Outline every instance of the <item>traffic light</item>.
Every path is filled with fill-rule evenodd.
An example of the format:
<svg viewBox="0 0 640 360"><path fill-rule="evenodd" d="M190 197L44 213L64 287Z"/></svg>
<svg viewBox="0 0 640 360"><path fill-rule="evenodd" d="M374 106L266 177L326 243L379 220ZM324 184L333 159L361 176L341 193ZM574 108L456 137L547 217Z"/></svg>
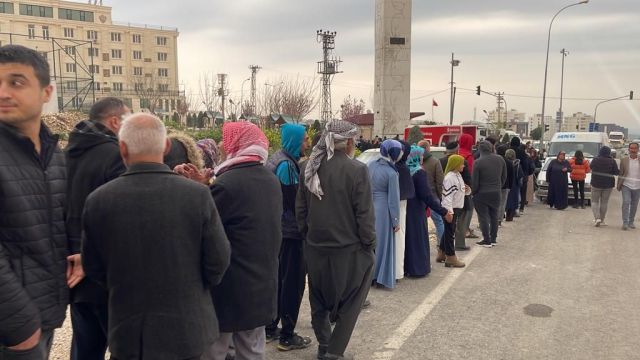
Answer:
<svg viewBox="0 0 640 360"><path fill-rule="evenodd" d="M481 95L481 87L479 84L476 88L476 93L477 95Z"/></svg>
<svg viewBox="0 0 640 360"><path fill-rule="evenodd" d="M633 100L633 91L630 91L629 98L629 100Z"/></svg>
<svg viewBox="0 0 640 360"><path fill-rule="evenodd" d="M547 124L545 124L544 127L545 132L549 131L549 125Z"/></svg>

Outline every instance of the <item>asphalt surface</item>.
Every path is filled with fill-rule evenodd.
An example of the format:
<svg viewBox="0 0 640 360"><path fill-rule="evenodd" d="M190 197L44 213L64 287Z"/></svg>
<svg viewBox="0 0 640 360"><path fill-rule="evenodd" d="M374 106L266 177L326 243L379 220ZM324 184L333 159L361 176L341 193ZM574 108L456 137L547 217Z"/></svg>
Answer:
<svg viewBox="0 0 640 360"><path fill-rule="evenodd" d="M640 359L640 312L638 308L640 297L640 230L621 231L621 195L614 190L609 206L608 227L594 228L590 208L558 211L538 203L530 205L523 216L501 228L497 246L491 249L474 246L471 251L457 253L468 265L463 269L449 269L432 261L432 273L424 279L403 279L393 291L371 288L369 299L373 304L362 312L347 353L361 359ZM275 342L267 345L267 359L315 359L316 345L310 323L308 300L305 294L297 331L300 335L311 336L315 343L308 349L286 352L277 351ZM68 359L68 323L57 336L52 359ZM432 238L432 260L435 249ZM473 239L467 239L468 245L473 245Z"/></svg>

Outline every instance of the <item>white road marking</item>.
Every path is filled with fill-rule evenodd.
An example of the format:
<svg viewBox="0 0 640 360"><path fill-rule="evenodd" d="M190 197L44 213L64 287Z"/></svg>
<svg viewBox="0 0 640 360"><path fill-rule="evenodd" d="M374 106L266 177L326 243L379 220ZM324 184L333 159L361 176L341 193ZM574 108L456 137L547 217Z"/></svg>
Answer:
<svg viewBox="0 0 640 360"><path fill-rule="evenodd" d="M462 260L466 263L466 267L461 269L447 269L450 273L446 277L400 325L384 343L384 348L374 354L374 359L379 360L391 360L407 340L416 330L462 274L463 274L482 249L477 247L470 251L466 257Z"/></svg>

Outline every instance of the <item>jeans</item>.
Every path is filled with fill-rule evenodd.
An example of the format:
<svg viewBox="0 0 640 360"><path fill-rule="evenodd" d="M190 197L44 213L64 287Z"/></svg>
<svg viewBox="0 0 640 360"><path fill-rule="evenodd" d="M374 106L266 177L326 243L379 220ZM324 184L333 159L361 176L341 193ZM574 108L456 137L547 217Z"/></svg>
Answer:
<svg viewBox="0 0 640 360"><path fill-rule="evenodd" d="M251 330L239 331L232 333L220 333L220 337L205 351L200 360L223 360L226 358L229 348L232 343L235 345L236 358L247 360L264 360L265 345L266 341L265 334L265 327L263 326Z"/></svg>
<svg viewBox="0 0 640 360"><path fill-rule="evenodd" d="M444 233L444 221L441 215L432 210L431 213L431 218L434 223L436 229L436 233L439 245Z"/></svg>
<svg viewBox="0 0 640 360"><path fill-rule="evenodd" d="M583 206L584 204L584 197L585 199L584 191L585 181L583 180L572 180L573 191L574 195L574 206L579 206L577 205ZM580 196L580 198L578 198L578 193ZM580 199L580 202L577 201Z"/></svg>
<svg viewBox="0 0 640 360"><path fill-rule="evenodd" d="M73 331L71 350L71 360L103 360L107 349L108 309L108 304L97 304L82 302L80 303L71 303L71 316Z"/></svg>
<svg viewBox="0 0 640 360"><path fill-rule="evenodd" d="M622 209L623 225L630 225L634 224L637 209L640 198L640 189L632 190L626 186L622 186L622 194L623 200Z"/></svg>
<svg viewBox="0 0 640 360"><path fill-rule="evenodd" d="M604 189L592 187L591 194L591 206L594 218L594 220L601 219L599 220L604 221L606 216L608 205L609 199L613 189L611 188Z"/></svg>

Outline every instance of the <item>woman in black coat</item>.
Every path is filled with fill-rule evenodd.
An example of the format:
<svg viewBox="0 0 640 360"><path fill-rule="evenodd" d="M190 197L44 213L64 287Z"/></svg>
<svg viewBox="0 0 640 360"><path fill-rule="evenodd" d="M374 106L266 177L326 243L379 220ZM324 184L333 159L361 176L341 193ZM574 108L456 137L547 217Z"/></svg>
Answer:
<svg viewBox="0 0 640 360"><path fill-rule="evenodd" d="M546 174L546 180L548 184L548 195L547 202L551 208L554 208L560 210L567 208L568 204L568 173L571 172L571 167L568 161L567 162L565 152L561 151L557 156L558 157L550 162Z"/></svg>

